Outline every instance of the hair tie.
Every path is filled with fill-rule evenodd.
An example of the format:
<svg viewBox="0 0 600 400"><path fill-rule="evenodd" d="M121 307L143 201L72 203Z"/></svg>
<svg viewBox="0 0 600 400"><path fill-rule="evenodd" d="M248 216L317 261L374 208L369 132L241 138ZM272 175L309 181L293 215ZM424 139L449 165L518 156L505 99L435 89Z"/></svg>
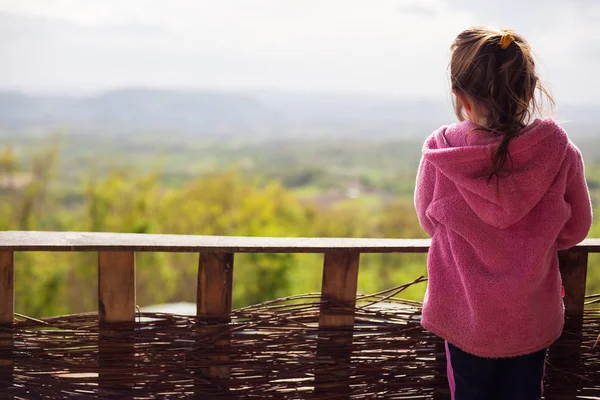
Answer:
<svg viewBox="0 0 600 400"><path fill-rule="evenodd" d="M511 43L515 40L513 36L509 33L504 33L500 39L500 45L502 49L507 49Z"/></svg>

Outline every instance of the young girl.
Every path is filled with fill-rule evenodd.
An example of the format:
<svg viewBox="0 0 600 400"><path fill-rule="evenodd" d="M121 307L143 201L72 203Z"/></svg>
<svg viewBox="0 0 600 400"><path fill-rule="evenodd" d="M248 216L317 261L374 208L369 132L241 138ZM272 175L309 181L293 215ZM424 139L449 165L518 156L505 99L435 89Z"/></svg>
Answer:
<svg viewBox="0 0 600 400"><path fill-rule="evenodd" d="M498 31L483 27L473 27L460 33L451 47L450 76L459 123L442 127L426 139L417 178L415 205L421 225L432 238L428 261L429 282L423 308L422 326L446 340L448 375L453 399L541 399L546 350L562 333L564 314L557 250L570 248L585 238L591 225L591 206L581 154L562 128L552 119L532 119L539 110L535 95L536 88L552 100L538 78L530 47L523 37L512 31Z"/></svg>

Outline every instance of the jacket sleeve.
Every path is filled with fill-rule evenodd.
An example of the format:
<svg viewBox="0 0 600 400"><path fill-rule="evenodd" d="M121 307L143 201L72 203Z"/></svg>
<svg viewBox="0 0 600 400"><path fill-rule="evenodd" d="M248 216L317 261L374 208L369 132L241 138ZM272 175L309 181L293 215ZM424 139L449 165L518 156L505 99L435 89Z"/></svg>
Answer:
<svg viewBox="0 0 600 400"><path fill-rule="evenodd" d="M423 157L422 156L416 178L416 183L414 199L415 207L420 224L423 229L429 236L433 236L437 223L427 216L427 210L433 200L436 177L436 171L434 166Z"/></svg>
<svg viewBox="0 0 600 400"><path fill-rule="evenodd" d="M565 200L571 209L571 217L565 224L558 236L557 245L559 250L571 248L583 240L587 235L591 227L592 221L592 209L589 191L586 183L585 176L583 159L578 149L574 146L569 150L575 153L571 156L574 158L567 179L567 183L565 193Z"/></svg>

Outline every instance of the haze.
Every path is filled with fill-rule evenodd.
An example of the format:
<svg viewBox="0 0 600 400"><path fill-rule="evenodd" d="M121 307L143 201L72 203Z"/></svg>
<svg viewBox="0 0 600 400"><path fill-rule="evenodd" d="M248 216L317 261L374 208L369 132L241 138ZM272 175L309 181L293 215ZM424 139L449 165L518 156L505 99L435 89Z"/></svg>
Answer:
<svg viewBox="0 0 600 400"><path fill-rule="evenodd" d="M447 95L447 62L449 45L459 31L473 24L485 24L516 29L527 37L536 52L543 77L548 80L559 103L599 105L600 96L595 88L600 87L600 31L594 28L600 20L600 1L569 1L551 0L485 2L470 0L377 0L189 0L152 1L148 0L0 0L0 90L14 90L32 93L91 93L126 87L244 90L252 89L320 93L368 93L414 98L446 99Z"/></svg>

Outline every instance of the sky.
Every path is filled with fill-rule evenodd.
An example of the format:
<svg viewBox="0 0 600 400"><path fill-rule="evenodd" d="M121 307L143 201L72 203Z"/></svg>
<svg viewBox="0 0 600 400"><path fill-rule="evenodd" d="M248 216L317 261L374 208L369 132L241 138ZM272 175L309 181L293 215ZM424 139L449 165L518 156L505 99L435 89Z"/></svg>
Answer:
<svg viewBox="0 0 600 400"><path fill-rule="evenodd" d="M363 93L399 96L405 98L442 98L448 94L447 69L450 43L460 31L475 24L514 28L527 38L537 56L541 76L548 82L558 102L600 105L600 29L600 0L508 0L492 2L477 0L110 0L0 0L0 90L16 90L35 93L90 93L125 87L246 90L272 90L311 93Z"/></svg>

